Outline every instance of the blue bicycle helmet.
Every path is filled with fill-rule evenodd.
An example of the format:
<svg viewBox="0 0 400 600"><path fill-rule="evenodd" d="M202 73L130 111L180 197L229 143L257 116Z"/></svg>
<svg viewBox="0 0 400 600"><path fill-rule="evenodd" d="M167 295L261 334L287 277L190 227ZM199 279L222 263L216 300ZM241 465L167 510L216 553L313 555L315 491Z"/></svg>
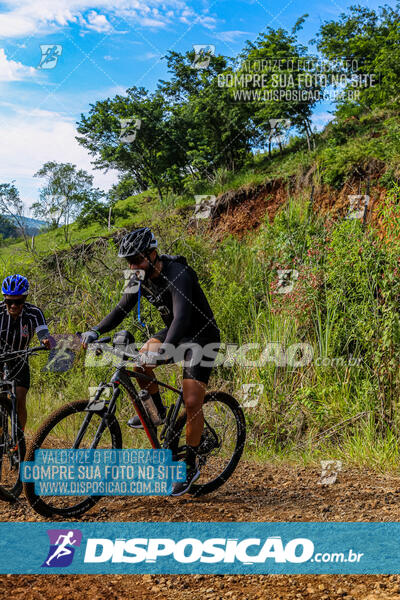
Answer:
<svg viewBox="0 0 400 600"><path fill-rule="evenodd" d="M2 293L5 295L17 296L18 295L28 295L29 285L27 278L19 274L15 274L5 278L2 284Z"/></svg>

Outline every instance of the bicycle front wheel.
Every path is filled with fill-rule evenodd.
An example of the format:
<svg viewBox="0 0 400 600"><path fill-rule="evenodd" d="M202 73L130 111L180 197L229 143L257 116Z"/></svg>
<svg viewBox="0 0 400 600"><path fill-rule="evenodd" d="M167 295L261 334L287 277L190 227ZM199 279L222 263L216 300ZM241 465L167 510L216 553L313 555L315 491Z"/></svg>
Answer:
<svg viewBox="0 0 400 600"><path fill-rule="evenodd" d="M64 406L50 415L37 432L28 449L26 461L34 461L35 449L69 449L77 447L81 449L97 448L102 449L122 449L122 437L120 427L115 417L108 418L105 428L101 436L99 444L94 445L94 441L97 430L102 421L102 412L87 412L88 400L73 402ZM79 496L41 495L35 492L35 483L24 483L25 493L29 503L36 512L45 517L53 517L57 515L65 517L79 517L93 506L100 500L102 496ZM79 433L79 445L75 444Z"/></svg>
<svg viewBox="0 0 400 600"><path fill-rule="evenodd" d="M243 453L246 436L246 428L244 414L237 400L229 394L222 392L209 392L205 397L203 406L204 420L204 428L199 448L200 477L195 484L191 486L189 493L195 496L200 496L215 490L225 483L234 471ZM184 459L186 428L186 412L176 422L174 440L170 446L175 459Z"/></svg>
<svg viewBox="0 0 400 600"><path fill-rule="evenodd" d="M11 402L4 394L0 396L0 499L10 502L15 502L21 493L22 489L22 483L20 479L20 463L24 460L25 450L25 441L23 431L17 418L17 439L13 441L12 434L12 424L11 419L12 409Z"/></svg>

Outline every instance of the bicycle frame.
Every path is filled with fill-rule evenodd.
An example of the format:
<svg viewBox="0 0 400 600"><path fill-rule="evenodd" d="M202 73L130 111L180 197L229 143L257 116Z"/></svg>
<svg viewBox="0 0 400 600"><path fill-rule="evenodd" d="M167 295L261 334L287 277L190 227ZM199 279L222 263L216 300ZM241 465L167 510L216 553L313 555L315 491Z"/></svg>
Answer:
<svg viewBox="0 0 400 600"><path fill-rule="evenodd" d="M11 410L12 439L11 443L14 447L18 440L17 406L16 389L16 385L15 380L9 380L10 372L7 363L9 361L24 355L27 357L39 351L48 350L43 346L33 348L10 352L8 354L0 356L0 362L4 362L3 376L0 382L0 393L2 393L2 388L9 388L9 392L5 389L3 393L8 393L8 396L11 401L12 412Z"/></svg>
<svg viewBox="0 0 400 600"><path fill-rule="evenodd" d="M183 403L183 391L160 381L156 378L136 371L128 370L122 362L117 367L109 382L101 382L94 397L90 402L87 409L88 413L83 422L74 443L73 448L78 448L91 418L90 412L100 412L108 408L104 413L95 435L91 448L95 448L99 442L102 435L107 425L107 421L109 417L114 416L116 409L116 401L121 392L119 386L122 385L130 398L153 449L168 448L169 440L175 422ZM137 392L131 381L132 377L150 382L154 382L163 387L171 390L178 394L178 400L170 408L167 415L165 424L159 438L164 440L162 447L157 436L157 430L152 423L146 412ZM111 388L113 391L110 399L105 398L101 401L100 397L105 388Z"/></svg>
<svg viewBox="0 0 400 600"><path fill-rule="evenodd" d="M16 392L16 387L15 380L8 380L9 374L9 369L5 363L3 377L0 381L0 393L6 393L11 401L11 408L12 406L11 415L11 444L14 445L17 443L18 433L17 419ZM0 460L2 460L4 450L8 450L4 447L5 443L5 436L4 436L7 432L2 431L3 444L1 444L2 448L2 452ZM3 392L3 388L8 388L8 393L6 389ZM4 426L2 423L2 427Z"/></svg>

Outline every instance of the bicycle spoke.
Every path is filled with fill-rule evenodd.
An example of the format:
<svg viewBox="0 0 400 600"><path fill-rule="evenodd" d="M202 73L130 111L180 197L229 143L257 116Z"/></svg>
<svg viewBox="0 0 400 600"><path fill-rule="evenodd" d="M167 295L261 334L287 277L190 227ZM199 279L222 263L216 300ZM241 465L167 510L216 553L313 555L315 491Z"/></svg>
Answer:
<svg viewBox="0 0 400 600"><path fill-rule="evenodd" d="M89 413L85 410L87 405L87 401L79 401L63 407L51 415L38 431L29 449L28 458L33 459L35 449L88 449L95 448L104 449L121 448L122 442L119 427L116 419L111 419L105 427L102 426L102 415L94 412ZM39 485L36 490L33 483L24 485L27 497L32 507L45 517L54 514L69 516L82 514L99 500L101 496L88 496L76 495L72 496L60 495L41 495ZM46 492L52 491L48 486ZM43 486L42 493L46 490Z"/></svg>
<svg viewBox="0 0 400 600"><path fill-rule="evenodd" d="M75 413L64 419L54 427L41 446L41 449L68 449L72 448L81 449L88 449L93 447L96 432L101 418L97 415L89 420L84 419L84 423L85 427L82 426L83 417L87 417L85 413ZM80 502L85 498L81 496L47 496L44 500L55 508L67 508ZM99 448L112 448L109 432L102 437ZM79 438L76 439L76 432L79 428Z"/></svg>
<svg viewBox="0 0 400 600"><path fill-rule="evenodd" d="M218 402L211 401L204 405L205 428L203 435L203 441L207 450L207 441L212 449L205 453L200 460L206 462L202 465L200 477L196 484L200 486L215 479L225 470L229 463L235 450L237 437L236 419L229 407ZM214 435L219 439L214 441ZM207 424L211 427L211 432L207 425Z"/></svg>
<svg viewBox="0 0 400 600"><path fill-rule="evenodd" d="M200 476L190 491L198 495L212 491L224 483L229 478L236 466L243 451L245 436L245 423L243 414L236 400L227 394L217 392L207 394L203 407L204 419L204 427L198 451L199 452ZM176 426L174 430L179 432L179 440L175 438L175 447L174 452L178 460L184 460L186 438L186 426Z"/></svg>
<svg viewBox="0 0 400 600"><path fill-rule="evenodd" d="M11 406L8 401L2 400L0 411L0 423L1 427L0 448L0 494L4 496L8 500L13 500L20 494L22 487L19 477L20 466L25 450L25 445L22 430L18 429L18 443L12 439Z"/></svg>

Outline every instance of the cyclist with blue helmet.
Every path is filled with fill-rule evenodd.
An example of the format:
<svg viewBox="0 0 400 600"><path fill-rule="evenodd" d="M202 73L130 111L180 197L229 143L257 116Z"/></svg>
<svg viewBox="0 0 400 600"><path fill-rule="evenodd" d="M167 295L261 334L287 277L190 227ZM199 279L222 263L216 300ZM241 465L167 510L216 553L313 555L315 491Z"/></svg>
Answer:
<svg viewBox="0 0 400 600"><path fill-rule="evenodd" d="M42 311L36 306L25 301L29 291L29 283L26 277L19 274L6 276L2 284L3 302L0 302L0 352L4 353L26 349L35 333L40 341L46 348L50 349L49 331ZM24 358L6 362L10 371L10 377L16 381L17 411L21 426L24 429L27 420L26 403L26 396L30 386L30 375L29 366ZM3 371L3 366L0 362L0 376Z"/></svg>

